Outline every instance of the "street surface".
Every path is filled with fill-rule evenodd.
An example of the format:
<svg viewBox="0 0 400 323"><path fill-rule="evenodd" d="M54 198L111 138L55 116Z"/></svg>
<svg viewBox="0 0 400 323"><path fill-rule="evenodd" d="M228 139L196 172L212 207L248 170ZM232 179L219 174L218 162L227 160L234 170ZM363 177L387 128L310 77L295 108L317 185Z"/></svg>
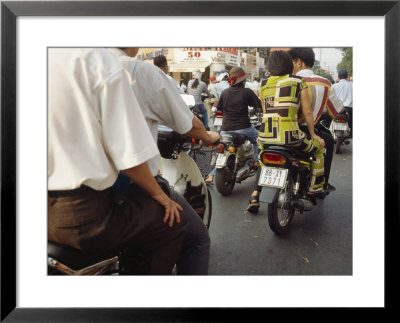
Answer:
<svg viewBox="0 0 400 323"><path fill-rule="evenodd" d="M248 179L240 184L236 184L231 196L221 196L214 185L209 185L212 197L213 211L210 229L211 249L209 275L352 275L352 166L352 143L341 148L341 154L334 153L330 182L337 190L331 193L323 200L319 200L313 210L302 214L297 211L293 218L290 231L281 237L274 234L269 227L267 217L267 204L263 193L260 200L261 206L258 214L252 214L246 211L249 198L255 183L255 176Z"/></svg>

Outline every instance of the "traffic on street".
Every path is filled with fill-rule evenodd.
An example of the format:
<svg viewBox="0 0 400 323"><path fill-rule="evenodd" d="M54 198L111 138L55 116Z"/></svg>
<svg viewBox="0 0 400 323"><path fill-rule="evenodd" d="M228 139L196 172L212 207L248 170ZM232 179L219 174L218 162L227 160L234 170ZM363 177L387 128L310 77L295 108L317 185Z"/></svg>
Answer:
<svg viewBox="0 0 400 323"><path fill-rule="evenodd" d="M48 171L48 275L247 275L353 275L353 89L352 48L272 48L53 48L49 50Z"/></svg>

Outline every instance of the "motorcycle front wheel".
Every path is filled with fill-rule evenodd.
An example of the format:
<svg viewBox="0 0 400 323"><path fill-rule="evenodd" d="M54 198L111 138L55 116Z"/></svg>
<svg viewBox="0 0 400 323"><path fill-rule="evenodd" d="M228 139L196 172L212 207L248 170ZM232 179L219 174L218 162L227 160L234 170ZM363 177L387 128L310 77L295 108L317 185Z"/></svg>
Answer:
<svg viewBox="0 0 400 323"><path fill-rule="evenodd" d="M232 192L235 185L235 177L233 173L234 171L234 166L235 160L234 156L230 156L225 167L220 169L216 170L215 180L215 184L218 191L221 195L230 195Z"/></svg>
<svg viewBox="0 0 400 323"><path fill-rule="evenodd" d="M208 229L209 229L211 221L212 211L212 199L211 194L209 189L207 187L208 201L208 208L207 208L205 213L202 219L204 224L205 224Z"/></svg>
<svg viewBox="0 0 400 323"><path fill-rule="evenodd" d="M285 186L282 190L277 191L272 202L273 203L268 203L268 222L270 227L272 231L278 235L280 235L287 232L293 217L295 210L292 204L292 195L293 183L289 175Z"/></svg>

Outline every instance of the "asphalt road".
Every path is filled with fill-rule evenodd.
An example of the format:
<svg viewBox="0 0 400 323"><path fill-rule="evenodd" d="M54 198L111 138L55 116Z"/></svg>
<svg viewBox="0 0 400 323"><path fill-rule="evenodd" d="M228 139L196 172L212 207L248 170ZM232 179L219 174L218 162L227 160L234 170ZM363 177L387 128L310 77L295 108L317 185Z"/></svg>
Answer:
<svg viewBox="0 0 400 323"><path fill-rule="evenodd" d="M261 195L261 206L258 214L254 215L245 211L255 182L255 177L250 178L240 184L236 184L232 194L228 196L220 196L214 185L210 186L213 204L213 211L210 229L211 249L209 275L352 275L352 176L352 143L342 147L341 154L334 154L330 181L337 189L324 199L319 201L312 211L301 214L297 211L292 222L290 231L281 237L274 234L269 227L267 217L267 204L265 200L265 196Z"/></svg>

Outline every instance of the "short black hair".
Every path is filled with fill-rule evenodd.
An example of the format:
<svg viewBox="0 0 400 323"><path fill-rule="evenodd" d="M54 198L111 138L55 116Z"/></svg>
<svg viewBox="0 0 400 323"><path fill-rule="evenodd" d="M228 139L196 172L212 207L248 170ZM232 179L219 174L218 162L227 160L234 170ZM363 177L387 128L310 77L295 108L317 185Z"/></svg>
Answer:
<svg viewBox="0 0 400 323"><path fill-rule="evenodd" d="M160 55L154 58L154 65L155 65L160 68L164 67L164 66L168 65L166 57L164 55Z"/></svg>
<svg viewBox="0 0 400 323"><path fill-rule="evenodd" d="M315 60L315 54L311 47L307 47L305 48L292 48L289 52L293 60L299 59L304 62L306 66L311 68L314 66Z"/></svg>
<svg viewBox="0 0 400 323"><path fill-rule="evenodd" d="M348 74L347 70L343 69L339 71L338 74L339 79L346 79L348 78Z"/></svg>
<svg viewBox="0 0 400 323"><path fill-rule="evenodd" d="M293 70L293 63L291 57L287 51L277 50L279 51L273 51L269 56L266 67L271 76L281 76L289 74L292 74Z"/></svg>

